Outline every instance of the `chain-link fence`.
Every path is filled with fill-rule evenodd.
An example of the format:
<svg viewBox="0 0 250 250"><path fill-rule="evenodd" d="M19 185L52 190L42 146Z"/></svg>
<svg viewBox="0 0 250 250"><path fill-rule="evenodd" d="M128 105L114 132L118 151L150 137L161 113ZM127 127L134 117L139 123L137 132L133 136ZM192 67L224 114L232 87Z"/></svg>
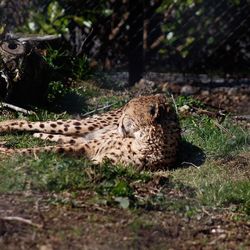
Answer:
<svg viewBox="0 0 250 250"><path fill-rule="evenodd" d="M144 72L152 71L165 72L181 72L204 73L215 72L235 74L248 74L250 63L250 2L246 0L223 0L219 1L213 0L188 1L180 0L171 1L165 0L138 1L127 0L73 1L59 0L27 1L1 0L0 4L1 24L8 31L36 32L49 33L60 33L62 37L61 46L70 50L75 56L87 55L91 61L91 65L95 65L109 71L130 71L130 84L138 80Z"/></svg>

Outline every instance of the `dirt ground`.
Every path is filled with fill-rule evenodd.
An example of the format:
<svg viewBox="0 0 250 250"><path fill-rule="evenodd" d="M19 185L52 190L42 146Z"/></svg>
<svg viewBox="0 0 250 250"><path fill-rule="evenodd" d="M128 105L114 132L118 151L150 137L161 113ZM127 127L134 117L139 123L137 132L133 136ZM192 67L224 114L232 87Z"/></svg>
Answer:
<svg viewBox="0 0 250 250"><path fill-rule="evenodd" d="M157 208L121 209L103 205L91 204L87 202L92 194L82 191L80 205L68 204L53 204L51 200L56 194L30 192L5 194L0 194L0 249L37 249L41 250L64 249L186 249L250 249L250 221L239 217L229 209L216 209L212 210L204 207L198 211L195 215L190 217L172 210L168 211ZM249 115L249 89L244 88L238 89L214 89L210 91L202 90L196 91L194 86L184 88L182 84L182 88L174 85L171 89L177 93L190 92L200 99L213 106L239 114ZM187 199L183 196L175 196L170 188L167 194L174 199ZM236 166L231 163L237 159L228 159L228 165ZM243 157L241 161L246 161L250 157ZM242 166L239 157L237 165ZM27 221L22 221L24 217Z"/></svg>
<svg viewBox="0 0 250 250"><path fill-rule="evenodd" d="M23 194L19 194L1 195L0 202L0 216L5 219L0 220L0 249L38 249L42 250L59 249L250 249L250 222L233 220L230 212L216 210L212 211L208 211L204 208L195 216L191 218L186 217L174 212L148 210L140 209L136 211L127 210L102 206L96 206L84 205L81 207L75 207L48 205L46 194ZM14 216L29 219L34 225L29 224L12 218L8 221L7 216Z"/></svg>
<svg viewBox="0 0 250 250"><path fill-rule="evenodd" d="M89 198L95 194L85 191L80 192L77 203L53 203L59 194L53 193L39 193L28 191L28 192L5 194L0 195L0 249L37 249L41 250L62 249L180 249L250 249L250 221L235 212L233 208L213 209L206 207L201 207L191 216L171 209L158 207L142 207L138 209L125 209L112 207L95 203L89 203ZM235 158L230 157L220 161L233 171L236 164L240 168L250 167L248 163L250 157L249 152ZM170 184L164 194L174 201L189 199L192 203L192 190L186 189L177 192ZM164 177L157 177L152 182L138 186L138 193L146 195L158 188ZM60 194L66 200L68 193Z"/></svg>

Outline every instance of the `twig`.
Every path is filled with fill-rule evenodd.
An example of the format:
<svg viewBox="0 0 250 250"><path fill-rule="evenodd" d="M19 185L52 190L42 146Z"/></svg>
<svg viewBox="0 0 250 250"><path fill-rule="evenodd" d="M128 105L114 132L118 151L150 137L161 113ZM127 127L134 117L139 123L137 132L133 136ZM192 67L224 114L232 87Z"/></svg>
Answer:
<svg viewBox="0 0 250 250"><path fill-rule="evenodd" d="M35 36L30 36L20 37L17 39L21 42L32 41L45 41L58 39L62 36L58 35L43 35L45 36L33 35Z"/></svg>
<svg viewBox="0 0 250 250"><path fill-rule="evenodd" d="M196 114L204 114L211 117L225 117L225 113L224 113L220 110L219 112L215 112L199 108L193 107L191 108L198 113Z"/></svg>
<svg viewBox="0 0 250 250"><path fill-rule="evenodd" d="M82 115L80 116L84 117L88 116L98 111L104 110L109 108L113 106L113 104L109 104L100 108L97 108Z"/></svg>
<svg viewBox="0 0 250 250"><path fill-rule="evenodd" d="M35 112L27 110L23 108L21 108L12 104L8 104L8 103L1 102L0 105L2 107L8 108L16 111L19 112L23 113L28 115L35 114Z"/></svg>
<svg viewBox="0 0 250 250"><path fill-rule="evenodd" d="M235 115L237 116L233 116L233 119L241 121L250 121L250 115Z"/></svg>
<svg viewBox="0 0 250 250"><path fill-rule="evenodd" d="M212 117L216 117L217 114L214 112L213 112L199 108L193 107L191 108L195 110L193 111L195 111L199 114L204 114Z"/></svg>
<svg viewBox="0 0 250 250"><path fill-rule="evenodd" d="M35 223L34 223L30 220L22 218L23 217L13 216L6 216L4 217L0 217L0 220L7 221L16 221L24 223L38 228L43 228L43 225Z"/></svg>
<svg viewBox="0 0 250 250"><path fill-rule="evenodd" d="M171 98L173 102L177 115L179 115L178 109L174 98L173 94L171 94Z"/></svg>
<svg viewBox="0 0 250 250"><path fill-rule="evenodd" d="M91 35L93 33L93 29L91 29L90 33L85 37L86 38L82 40L81 45L80 43L80 48L78 49L77 56L79 56L79 55L82 51L82 49L85 44L87 40ZM83 38L83 36L81 37Z"/></svg>
<svg viewBox="0 0 250 250"><path fill-rule="evenodd" d="M3 147L7 142L8 141L0 141L0 147Z"/></svg>
<svg viewBox="0 0 250 250"><path fill-rule="evenodd" d="M210 216L211 216L211 213L210 213L206 210L204 206L201 207L203 208L201 208L204 213Z"/></svg>
<svg viewBox="0 0 250 250"><path fill-rule="evenodd" d="M217 122L218 121L213 120L214 125L224 132L226 133L233 138L235 138L235 136L227 129Z"/></svg>
<svg viewBox="0 0 250 250"><path fill-rule="evenodd" d="M185 161L180 164L182 165L187 164L192 166L196 168L197 169L199 169L199 166L196 165L191 162L187 162Z"/></svg>

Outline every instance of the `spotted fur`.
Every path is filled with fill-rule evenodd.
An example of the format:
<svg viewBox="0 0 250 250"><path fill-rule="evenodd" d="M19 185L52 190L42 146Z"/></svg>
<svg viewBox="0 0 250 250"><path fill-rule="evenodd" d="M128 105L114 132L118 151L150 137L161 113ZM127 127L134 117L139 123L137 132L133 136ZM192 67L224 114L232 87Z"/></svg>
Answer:
<svg viewBox="0 0 250 250"><path fill-rule="evenodd" d="M127 165L133 165L141 169L149 169L154 170L162 168L167 168L175 162L180 138L180 129L176 113L169 99L162 95L154 95L135 98L126 104L123 108L97 116L80 120L62 120L42 122L29 122L24 120L6 121L0 123L0 132L23 131L29 131L36 132L33 136L46 140L60 142L59 146L50 146L37 148L19 149L14 149L0 148L0 152L8 154L16 153L27 154L46 152L69 153L87 157L96 163L100 163L106 158L115 163L121 163Z"/></svg>

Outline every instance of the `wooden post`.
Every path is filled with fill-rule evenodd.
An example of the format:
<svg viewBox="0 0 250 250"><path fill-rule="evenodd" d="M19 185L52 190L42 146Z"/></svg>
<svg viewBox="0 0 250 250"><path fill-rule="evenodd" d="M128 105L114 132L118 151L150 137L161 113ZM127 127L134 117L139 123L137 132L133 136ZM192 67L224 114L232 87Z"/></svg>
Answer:
<svg viewBox="0 0 250 250"><path fill-rule="evenodd" d="M143 70L144 72L144 61L143 38L143 34L144 12L144 0L129 0L129 21L128 19L129 27L129 44L128 48L129 74L129 86L132 86L142 78Z"/></svg>

